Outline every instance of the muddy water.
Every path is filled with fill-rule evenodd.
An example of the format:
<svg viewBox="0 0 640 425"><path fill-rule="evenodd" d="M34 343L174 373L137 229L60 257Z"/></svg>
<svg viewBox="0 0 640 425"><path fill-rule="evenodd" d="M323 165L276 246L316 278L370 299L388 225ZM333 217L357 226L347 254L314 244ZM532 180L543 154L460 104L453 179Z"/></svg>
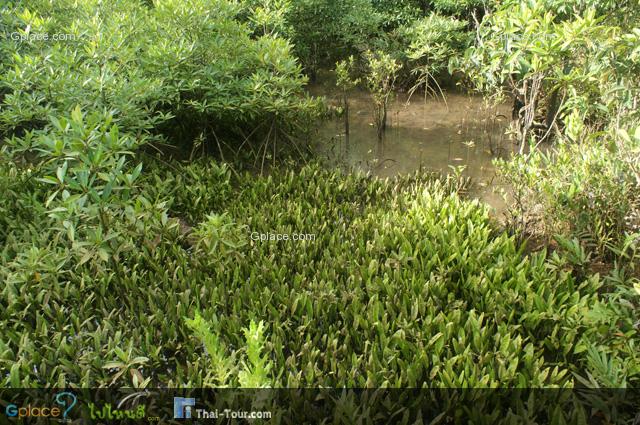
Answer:
<svg viewBox="0 0 640 425"><path fill-rule="evenodd" d="M396 94L388 113L388 126L383 141L379 141L374 123L372 101L366 92L356 91L349 95L350 110L349 117L350 134L348 140L345 136L344 117L338 117L323 123L315 150L333 165L362 169L381 177L388 177L401 173L408 173L420 169L445 173L452 173L452 167L464 167L463 174L472 178L473 184L470 196L480 199L492 206L497 217L505 209L492 162L495 158L507 156L516 149L505 134L510 113L509 106L489 107L482 98L458 94L446 94L446 100L427 98L416 94L410 98L404 93ZM335 106L341 105L336 95L327 95L325 90L324 96Z"/></svg>

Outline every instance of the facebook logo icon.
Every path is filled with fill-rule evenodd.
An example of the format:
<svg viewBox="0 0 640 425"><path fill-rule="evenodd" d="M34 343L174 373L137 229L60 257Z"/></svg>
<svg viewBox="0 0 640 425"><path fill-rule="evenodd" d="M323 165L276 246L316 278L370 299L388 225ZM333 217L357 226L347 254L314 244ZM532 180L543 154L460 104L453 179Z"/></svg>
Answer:
<svg viewBox="0 0 640 425"><path fill-rule="evenodd" d="M191 412L191 408L195 406L195 398L190 398L174 397L174 419L188 419L192 418Z"/></svg>

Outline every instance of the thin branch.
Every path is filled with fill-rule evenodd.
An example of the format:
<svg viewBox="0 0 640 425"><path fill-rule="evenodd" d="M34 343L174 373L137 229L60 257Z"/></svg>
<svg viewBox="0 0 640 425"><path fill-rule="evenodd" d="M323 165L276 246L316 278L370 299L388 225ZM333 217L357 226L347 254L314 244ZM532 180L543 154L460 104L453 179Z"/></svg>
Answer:
<svg viewBox="0 0 640 425"><path fill-rule="evenodd" d="M224 157L223 151L219 140L214 129L212 127L208 126L217 144L217 145L222 161L226 163L227 162Z"/></svg>

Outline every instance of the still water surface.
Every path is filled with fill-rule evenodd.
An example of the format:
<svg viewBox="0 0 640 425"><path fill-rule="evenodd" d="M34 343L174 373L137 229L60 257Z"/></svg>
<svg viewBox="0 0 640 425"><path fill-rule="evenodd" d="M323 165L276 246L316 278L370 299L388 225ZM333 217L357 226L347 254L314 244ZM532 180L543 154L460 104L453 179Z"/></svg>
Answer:
<svg viewBox="0 0 640 425"><path fill-rule="evenodd" d="M496 158L509 156L516 148L505 134L508 125L509 105L490 107L479 97L457 94L447 94L445 99L425 98L417 94L410 98L405 93L398 93L389 108L387 130L381 143L378 139L373 116L373 105L369 94L363 91L354 91L349 95L350 111L349 116L350 134L348 140L345 135L344 118L340 117L329 120L321 126L315 150L332 165L364 170L383 178L402 173L409 173L420 169L445 173L452 173L452 167L464 167L463 174L472 178L473 184L470 196L488 203L494 210L494 214L501 215L504 205L492 161ZM328 93L325 88L310 88L313 95L324 95L335 107L340 105L336 95Z"/></svg>

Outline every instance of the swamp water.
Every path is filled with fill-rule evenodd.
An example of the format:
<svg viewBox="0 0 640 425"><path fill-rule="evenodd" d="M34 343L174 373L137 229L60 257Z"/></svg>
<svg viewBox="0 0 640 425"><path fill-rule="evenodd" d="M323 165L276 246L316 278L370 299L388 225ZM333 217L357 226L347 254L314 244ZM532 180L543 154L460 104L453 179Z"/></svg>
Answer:
<svg viewBox="0 0 640 425"><path fill-rule="evenodd" d="M345 135L344 117L336 117L326 122L320 127L318 141L313 149L331 165L366 171L383 178L419 170L453 173L452 167L464 167L462 174L471 178L473 183L469 196L483 201L492 207L494 215L500 216L505 207L492 161L499 157L507 157L517 149L505 134L508 124L509 106L488 107L482 98L460 94L446 94L446 100L429 98L416 94L410 98L405 93L398 93L390 104L386 131L383 140L379 142L373 116L373 104L368 92L354 91L349 96L349 125L350 129L348 141ZM327 93L326 88L310 88L313 95L324 95L334 107L341 106L337 93Z"/></svg>

